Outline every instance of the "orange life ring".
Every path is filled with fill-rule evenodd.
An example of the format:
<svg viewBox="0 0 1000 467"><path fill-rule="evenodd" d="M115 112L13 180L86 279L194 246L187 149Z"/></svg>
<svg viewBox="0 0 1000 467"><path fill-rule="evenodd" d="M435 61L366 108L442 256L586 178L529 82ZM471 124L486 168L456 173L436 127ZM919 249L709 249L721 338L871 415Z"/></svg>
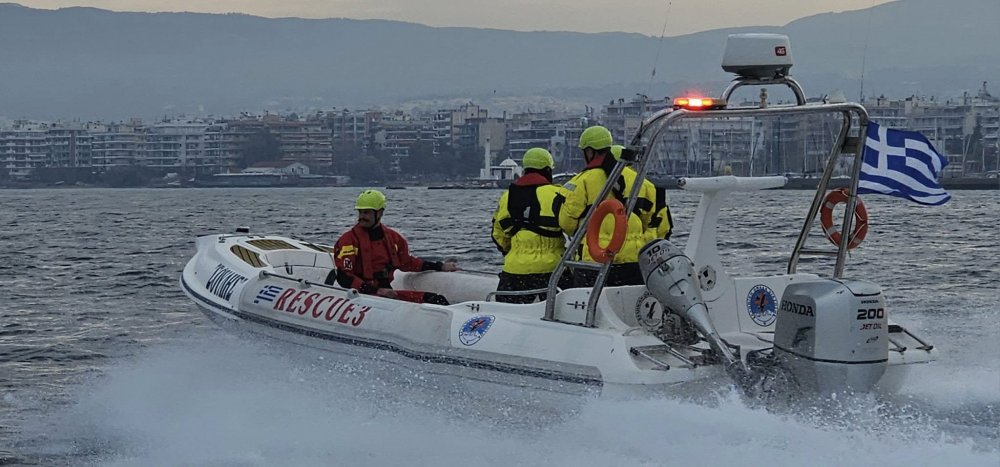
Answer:
<svg viewBox="0 0 1000 467"><path fill-rule="evenodd" d="M603 201L596 207L596 211L588 222L586 236L588 252L595 261L602 263L610 262L617 253L621 250L626 238L628 223L625 213L625 209L621 202L616 199L608 199ZM614 219L614 230L610 241L606 247L600 246L600 236L602 223L608 215L612 215Z"/></svg>
<svg viewBox="0 0 1000 467"><path fill-rule="evenodd" d="M820 215L821 226L827 239L835 245L839 246L841 239L841 231L833 229L833 209L838 204L847 202L849 198L849 193L846 188L830 191L826 196L822 205ZM853 229L848 246L849 249L853 249L862 243L868 231L868 215L863 201L858 197L854 212L854 222Z"/></svg>

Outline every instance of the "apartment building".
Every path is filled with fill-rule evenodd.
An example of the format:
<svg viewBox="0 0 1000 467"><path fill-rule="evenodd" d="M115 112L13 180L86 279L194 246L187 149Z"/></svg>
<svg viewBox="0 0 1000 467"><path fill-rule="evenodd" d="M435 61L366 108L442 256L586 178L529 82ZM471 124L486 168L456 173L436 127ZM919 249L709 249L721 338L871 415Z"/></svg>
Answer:
<svg viewBox="0 0 1000 467"><path fill-rule="evenodd" d="M49 147L46 135L48 125L43 123L23 121L16 121L10 128L0 129L0 166L8 178L15 180L21 180L28 179L34 169L47 166L49 159Z"/></svg>
<svg viewBox="0 0 1000 467"><path fill-rule="evenodd" d="M662 98L650 98L642 94L638 94L630 100L622 98L611 101L606 105L602 107L601 116L601 122L612 132L613 138L618 144L627 145L638 131L643 119L658 111L672 106L672 100L666 97Z"/></svg>
<svg viewBox="0 0 1000 467"><path fill-rule="evenodd" d="M81 123L65 123L49 127L46 131L49 157L47 166L52 167L88 167L92 165L92 137Z"/></svg>
<svg viewBox="0 0 1000 467"><path fill-rule="evenodd" d="M264 118L267 128L277 141L281 160L287 162L299 162L318 169L327 169L333 164L333 154L331 132L325 127L324 122L317 118L306 120L294 120L282 119L275 115L270 115Z"/></svg>
<svg viewBox="0 0 1000 467"><path fill-rule="evenodd" d="M330 131L330 135L333 143L352 143L362 148L366 147L382 118L382 112L375 110L367 110L351 111L347 109L335 110L324 113L325 125Z"/></svg>
<svg viewBox="0 0 1000 467"><path fill-rule="evenodd" d="M104 172L116 167L122 167L139 165L146 131L141 119L131 119L127 122L109 123L88 123L85 128L91 137L91 163L97 172Z"/></svg>
<svg viewBox="0 0 1000 467"><path fill-rule="evenodd" d="M15 180L28 180L36 169L54 167L90 167L92 163L92 137L83 124L77 123L46 123L21 120L15 122L8 128L0 129L0 169L5 177Z"/></svg>
<svg viewBox="0 0 1000 467"><path fill-rule="evenodd" d="M576 116L547 111L548 112L521 113L512 115L507 124L506 136L507 140L506 152L508 157L517 161L522 160L524 152L533 147L539 147L547 149L554 157L557 171L571 171L578 170L583 163L577 147L577 142L580 134L589 123L587 119Z"/></svg>
<svg viewBox="0 0 1000 467"><path fill-rule="evenodd" d="M434 151L435 133L433 121L427 118L416 118L400 111L385 116L380 120L373 136L373 141L376 148L387 152L395 159L404 158L411 155L411 149L418 144L426 144Z"/></svg>

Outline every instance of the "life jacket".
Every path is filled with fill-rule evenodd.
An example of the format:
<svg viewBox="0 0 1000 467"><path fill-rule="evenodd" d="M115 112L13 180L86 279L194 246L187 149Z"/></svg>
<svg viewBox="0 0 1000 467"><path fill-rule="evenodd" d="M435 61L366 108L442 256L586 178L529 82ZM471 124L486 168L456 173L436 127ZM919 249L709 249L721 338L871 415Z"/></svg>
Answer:
<svg viewBox="0 0 1000 467"><path fill-rule="evenodd" d="M665 187L654 187L656 195L655 200L654 214L651 219L647 229L647 241L651 241L657 239L669 239L672 233L672 228L674 223L668 203L669 202Z"/></svg>
<svg viewBox="0 0 1000 467"><path fill-rule="evenodd" d="M500 198L497 210L494 216L492 237L499 250L505 255L503 271L512 274L535 274L551 272L557 265L564 251L564 238L558 223L558 206L555 202L559 189L558 185L552 185L542 174L530 173L518 178Z"/></svg>

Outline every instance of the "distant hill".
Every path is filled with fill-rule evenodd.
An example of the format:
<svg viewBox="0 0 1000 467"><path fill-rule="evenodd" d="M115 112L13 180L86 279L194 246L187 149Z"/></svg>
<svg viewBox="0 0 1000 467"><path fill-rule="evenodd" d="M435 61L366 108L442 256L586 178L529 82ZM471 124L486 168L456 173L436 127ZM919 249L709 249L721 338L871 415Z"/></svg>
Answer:
<svg viewBox="0 0 1000 467"><path fill-rule="evenodd" d="M718 63L726 35L737 32L780 32L790 35L796 64L791 71L812 96L838 88L856 100L864 56L866 93L903 97L914 93L939 94L978 89L984 80L1000 87L1000 0L901 0L867 10L811 16L780 27L723 29L663 39L628 33L521 32L465 28L436 28L394 21L330 19L269 19L237 14L119 13L89 8L70 8L53 11L32 9L13 4L0 4L0 116L40 118L119 118L186 113L228 114L245 110L350 107L397 103L404 100L463 98L479 102L499 96L548 96L593 105L640 92L659 97L695 88L716 95L728 79ZM659 54L654 83L649 76Z"/></svg>

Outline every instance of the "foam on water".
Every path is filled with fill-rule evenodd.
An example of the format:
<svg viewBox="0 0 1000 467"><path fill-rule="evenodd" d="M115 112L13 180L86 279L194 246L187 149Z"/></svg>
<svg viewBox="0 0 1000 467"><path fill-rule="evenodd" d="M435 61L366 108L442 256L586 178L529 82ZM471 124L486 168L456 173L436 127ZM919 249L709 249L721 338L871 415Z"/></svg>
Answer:
<svg viewBox="0 0 1000 467"><path fill-rule="evenodd" d="M867 396L840 402L836 409L822 408L776 413L744 404L735 393L725 393L708 404L671 400L611 400L589 396L534 396L498 386L493 392L469 392L422 378L419 373L375 368L300 347L249 341L238 336L212 333L203 340L154 346L132 359L121 362L78 389L72 406L58 409L22 433L39 444L49 461L109 465L689 465L998 465L1000 449L967 436L943 431L936 421L916 409L889 407ZM995 402L997 395L986 390L985 397Z"/></svg>
<svg viewBox="0 0 1000 467"><path fill-rule="evenodd" d="M571 396L440 380L416 369L389 367L228 334L209 323L177 287L177 275L193 251L192 237L250 223L254 230L330 242L353 223L356 188L311 189L157 190L1 190L0 235L11 246L0 253L0 275L6 274L0 326L0 465L666 465L1000 465L1000 304L997 291L996 192L956 192L947 207L928 209L889 198L867 197L871 230L863 247L852 252L849 275L883 284L893 318L940 349L939 361L914 368L900 395L882 399L861 397L766 408L746 404L720 381L693 398L630 400ZM466 268L497 270L502 259L488 239L488 226L499 193L476 189L462 194L463 209L453 209L456 195L445 190L407 190L392 195L389 223L407 236L415 253L458 258ZM808 193L766 190L723 209L719 241L737 249L725 259L735 273L780 273L811 198ZM696 197L676 191L670 195L680 242L690 229ZM825 261L804 257L800 271L823 273Z"/></svg>

